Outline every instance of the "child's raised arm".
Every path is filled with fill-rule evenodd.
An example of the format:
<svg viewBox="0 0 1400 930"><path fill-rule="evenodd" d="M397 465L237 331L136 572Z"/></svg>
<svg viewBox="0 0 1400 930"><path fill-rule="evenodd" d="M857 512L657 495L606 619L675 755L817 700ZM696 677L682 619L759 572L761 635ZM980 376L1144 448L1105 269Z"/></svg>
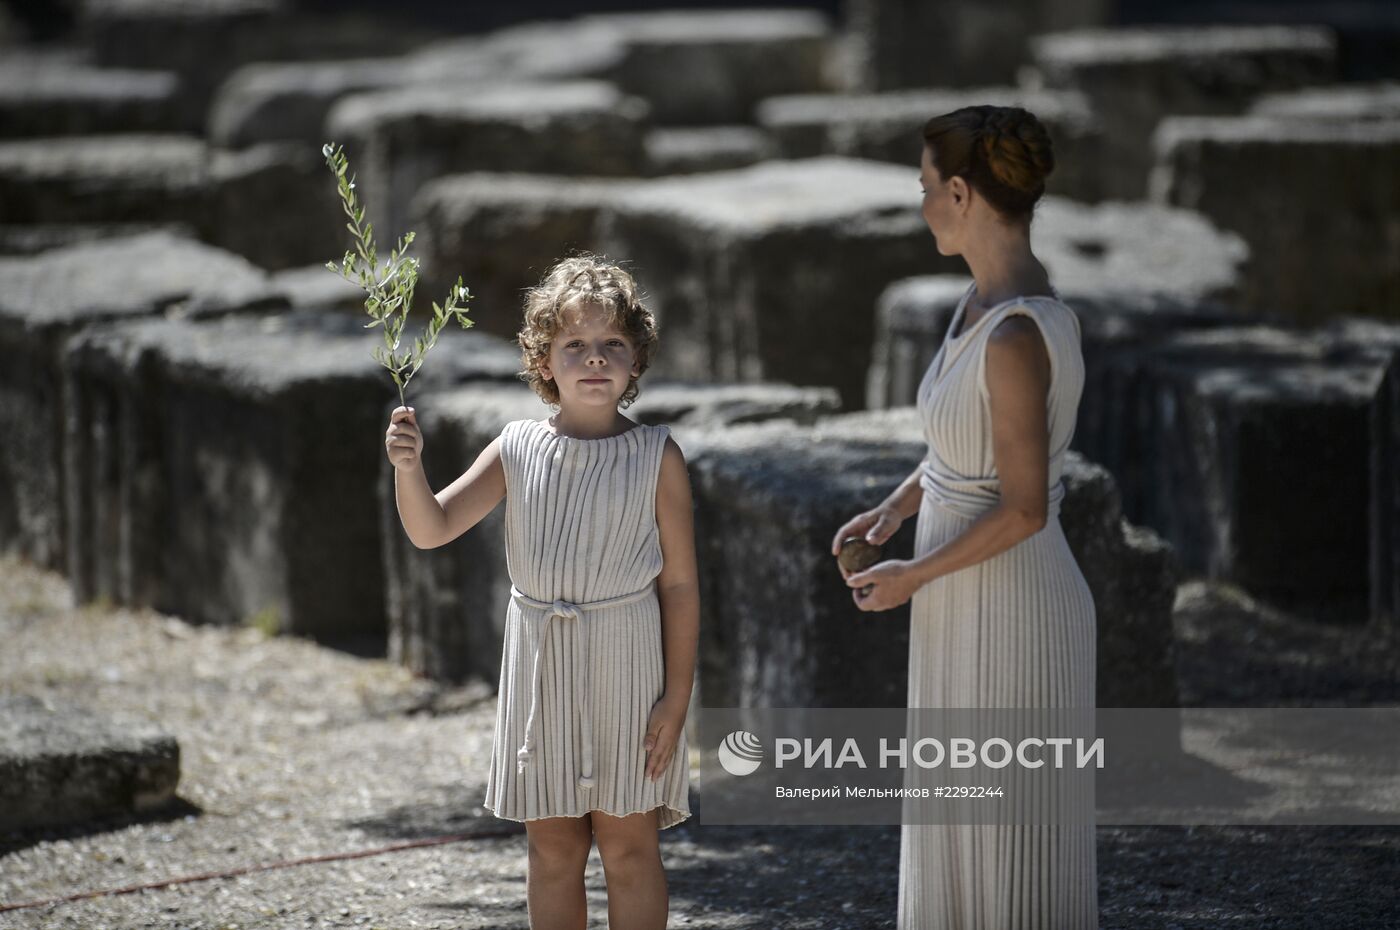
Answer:
<svg viewBox="0 0 1400 930"><path fill-rule="evenodd" d="M489 443L465 473L435 496L431 490L421 464L422 439L412 408L398 407L392 415L386 444L390 461L394 465L396 502L401 521L411 542L419 549L437 548L455 539L477 524L506 496L506 485L503 465L501 461L499 437Z"/></svg>

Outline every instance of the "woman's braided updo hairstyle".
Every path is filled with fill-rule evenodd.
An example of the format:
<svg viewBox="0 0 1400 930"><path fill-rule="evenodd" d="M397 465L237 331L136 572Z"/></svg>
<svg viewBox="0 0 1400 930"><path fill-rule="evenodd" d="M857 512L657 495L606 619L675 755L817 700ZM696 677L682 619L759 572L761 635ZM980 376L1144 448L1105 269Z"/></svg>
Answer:
<svg viewBox="0 0 1400 930"><path fill-rule="evenodd" d="M978 105L965 107L928 120L923 130L924 144L931 149L932 162L945 182L955 176L961 176L1002 215L1012 221L1030 222L1037 202L1044 193L1046 178L1053 172L1055 163L1051 138L1042 123L1030 112L1020 107Z"/></svg>

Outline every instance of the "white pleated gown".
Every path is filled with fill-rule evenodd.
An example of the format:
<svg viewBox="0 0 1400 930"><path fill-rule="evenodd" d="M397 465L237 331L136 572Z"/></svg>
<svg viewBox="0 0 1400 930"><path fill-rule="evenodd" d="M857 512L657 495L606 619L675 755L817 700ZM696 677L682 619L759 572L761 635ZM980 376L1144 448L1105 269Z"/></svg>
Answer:
<svg viewBox="0 0 1400 930"><path fill-rule="evenodd" d="M507 423L501 434L501 454L507 483L505 529L508 568L513 587L506 620L495 733L484 806L499 818L522 821L600 811L619 817L660 807L659 828L671 827L690 816L686 737L683 731L666 773L656 783L646 778L644 742L649 715L666 688L660 604L654 585L663 565L654 499L668 427L642 425L614 437L582 439L556 435L546 421L525 419Z"/></svg>
<svg viewBox="0 0 1400 930"><path fill-rule="evenodd" d="M1049 518L1039 532L998 555L935 580L919 589L912 598L908 698L910 708L1091 708L1095 705L1096 615L1093 597L1065 538L1058 516L1063 493L1062 465L1074 431L1084 379L1079 320L1057 295L1020 297L994 307L954 339L946 338L919 387L917 402L929 449L921 482L924 492L917 523L916 558L956 536L999 498L985 375L986 341L997 322L1021 313L1037 323L1051 359L1052 376L1048 399L1049 451ZM1084 824L903 824L897 926L902 930L1096 930L1098 923L1095 833L1091 815ZM960 327L973 285L958 304L949 333Z"/></svg>

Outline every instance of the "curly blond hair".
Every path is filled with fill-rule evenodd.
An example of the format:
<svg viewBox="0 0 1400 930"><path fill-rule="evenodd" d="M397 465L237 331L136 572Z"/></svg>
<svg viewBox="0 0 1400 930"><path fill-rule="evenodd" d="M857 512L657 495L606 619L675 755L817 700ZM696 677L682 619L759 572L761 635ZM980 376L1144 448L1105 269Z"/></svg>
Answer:
<svg viewBox="0 0 1400 930"><path fill-rule="evenodd" d="M548 404L559 404L558 384L542 375L540 366L548 362L551 342L563 327L563 315L567 308L583 303L597 304L608 312L611 322L627 335L632 345L639 373L631 378L618 403L625 408L639 395L639 377L648 369L658 338L655 317L643 303L634 278L618 265L597 254L581 253L561 260L551 268L540 283L527 291L523 325L518 335L524 369L517 373Z"/></svg>
<svg viewBox="0 0 1400 930"><path fill-rule="evenodd" d="M1021 107L979 105L966 107L929 119L923 130L924 142L941 177L946 181L955 176L961 176L1002 215L1014 221L1029 222L1045 187L1045 180L1054 170L1055 162L1051 137L1045 127L1033 114Z"/></svg>

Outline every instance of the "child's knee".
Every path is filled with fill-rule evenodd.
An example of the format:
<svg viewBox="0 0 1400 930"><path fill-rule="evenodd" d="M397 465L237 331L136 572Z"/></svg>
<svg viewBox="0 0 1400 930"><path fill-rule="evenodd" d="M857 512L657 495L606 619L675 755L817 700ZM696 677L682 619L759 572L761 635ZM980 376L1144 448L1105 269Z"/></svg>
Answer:
<svg viewBox="0 0 1400 930"><path fill-rule="evenodd" d="M605 828L595 823L595 831L600 856L607 871L618 875L633 870L645 870L653 868L659 859L659 838L654 816L634 815L624 821L614 817Z"/></svg>
<svg viewBox="0 0 1400 930"><path fill-rule="evenodd" d="M527 823L528 855L532 868L561 872L568 871L583 871L592 845L592 833L586 818L550 818L544 821Z"/></svg>

